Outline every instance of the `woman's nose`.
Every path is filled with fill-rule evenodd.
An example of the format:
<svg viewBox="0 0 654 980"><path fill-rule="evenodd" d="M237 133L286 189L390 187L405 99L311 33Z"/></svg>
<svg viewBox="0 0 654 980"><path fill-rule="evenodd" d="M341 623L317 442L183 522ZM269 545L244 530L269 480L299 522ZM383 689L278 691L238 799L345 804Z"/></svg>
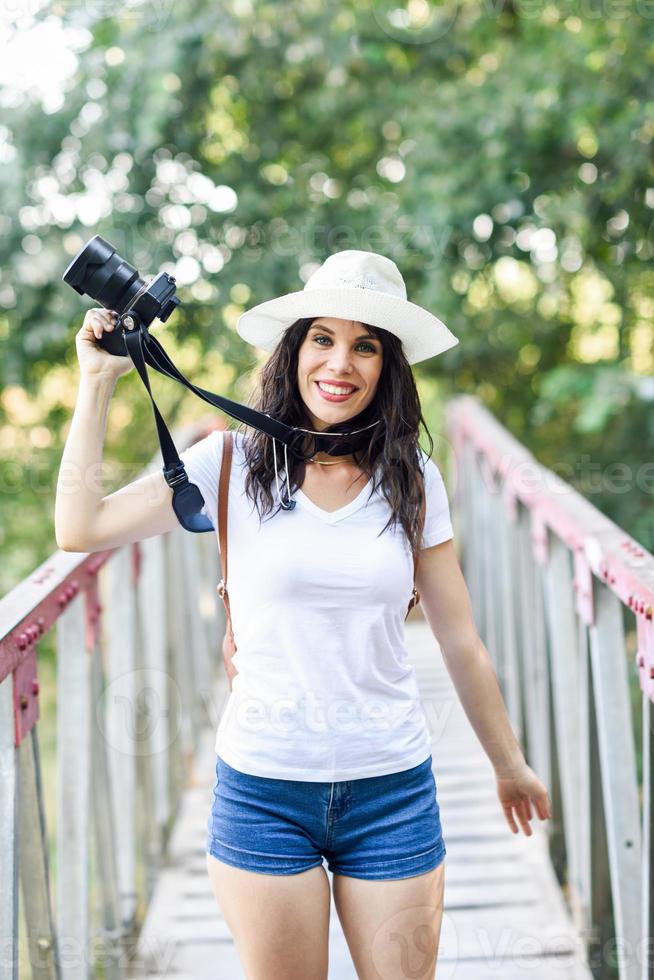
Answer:
<svg viewBox="0 0 654 980"><path fill-rule="evenodd" d="M342 372L346 370L349 371L351 368L351 354L349 348L344 348L334 347L330 352L328 360L328 364L335 370L337 369Z"/></svg>

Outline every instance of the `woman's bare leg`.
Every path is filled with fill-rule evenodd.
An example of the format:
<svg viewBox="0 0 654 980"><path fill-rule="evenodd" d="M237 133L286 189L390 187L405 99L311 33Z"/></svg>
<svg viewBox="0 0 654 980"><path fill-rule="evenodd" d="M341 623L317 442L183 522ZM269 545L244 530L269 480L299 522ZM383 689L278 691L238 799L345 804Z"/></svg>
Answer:
<svg viewBox="0 0 654 980"><path fill-rule="evenodd" d="M207 854L207 866L213 892L233 938L246 976L250 980L327 980L329 921L331 896L328 877L323 865L304 872L288 875L262 874L233 867Z"/></svg>
<svg viewBox="0 0 654 980"><path fill-rule="evenodd" d="M358 879L334 873L333 878L334 903L360 980L434 980L442 920L444 891L444 860L438 867L427 873L403 879L383 880Z"/></svg>

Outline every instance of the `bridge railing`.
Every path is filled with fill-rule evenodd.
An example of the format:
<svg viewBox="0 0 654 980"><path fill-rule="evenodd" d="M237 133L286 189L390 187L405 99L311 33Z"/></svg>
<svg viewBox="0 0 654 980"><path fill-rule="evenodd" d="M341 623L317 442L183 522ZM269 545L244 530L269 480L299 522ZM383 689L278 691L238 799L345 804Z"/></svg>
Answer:
<svg viewBox="0 0 654 980"><path fill-rule="evenodd" d="M0 979L28 976L73 978L126 976L201 729L217 725L222 706L210 702L222 666L223 607L214 591L221 573L213 534L190 534L181 528L127 547L89 555L57 552L0 602ZM494 661L512 722L530 763L548 787L554 808L551 847L578 929L586 938L589 958L614 956L621 980L648 977L648 941L652 933L652 700L654 696L654 558L555 474L541 466L474 398L462 397L448 404L453 519L478 628ZM43 771L39 746L39 644L56 639L56 773ZM631 709L630 669L640 682L642 717L642 787L638 778L635 734L639 719ZM209 429L200 425L173 435L180 450L202 437ZM47 808L44 787L54 777L56 806ZM22 900L25 937L19 936L19 896ZM631 636L638 642L632 659L628 651Z"/></svg>
<svg viewBox="0 0 654 980"><path fill-rule="evenodd" d="M620 980L643 980L654 977L652 836L654 701L654 557L551 470L545 468L472 396L457 396L447 404L447 431L452 448L448 478L455 529L478 629L494 663L516 736L526 751L528 762L548 787L553 807L549 846L577 927L586 942L589 964L597 964L599 977L619 975ZM642 738L642 786L639 780L636 747ZM639 702L643 720L631 707Z"/></svg>
<svg viewBox="0 0 654 980"><path fill-rule="evenodd" d="M220 575L216 535L190 533L180 528L118 549L86 554L58 551L0 601L0 979L7 980L31 977L77 979L100 975L111 978L126 977L202 727L216 725L222 706L211 703L217 675L224 671L221 650L225 611L215 591ZM56 653L56 727L52 731L56 746L45 746L44 757L55 760L56 773L43 769L39 741L40 694L39 647L51 643ZM209 428L197 424L172 434L179 452L207 434ZM159 454L140 476L161 466Z"/></svg>

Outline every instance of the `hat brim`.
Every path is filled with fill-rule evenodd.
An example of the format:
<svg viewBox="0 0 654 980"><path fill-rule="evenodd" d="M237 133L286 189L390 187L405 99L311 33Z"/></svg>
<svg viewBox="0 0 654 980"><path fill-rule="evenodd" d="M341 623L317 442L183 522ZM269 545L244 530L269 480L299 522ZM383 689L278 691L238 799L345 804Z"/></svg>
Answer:
<svg viewBox="0 0 654 980"><path fill-rule="evenodd" d="M342 286L338 288L326 288L295 291L259 304L241 315L236 323L236 331L245 341L268 352L273 351L287 328L300 318L328 316L358 321L386 329L400 338L407 361L413 364L440 354L456 345L459 341L442 321L425 309L407 300L367 288Z"/></svg>

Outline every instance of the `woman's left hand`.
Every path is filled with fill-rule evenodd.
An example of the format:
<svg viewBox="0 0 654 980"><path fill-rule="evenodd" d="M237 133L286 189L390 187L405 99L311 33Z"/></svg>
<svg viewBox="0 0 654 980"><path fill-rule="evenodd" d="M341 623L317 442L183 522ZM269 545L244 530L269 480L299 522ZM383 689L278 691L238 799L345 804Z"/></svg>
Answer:
<svg viewBox="0 0 654 980"><path fill-rule="evenodd" d="M515 822L514 810L526 836L531 836L533 831L528 821L533 818L532 809L532 803L540 820L551 818L551 803L545 786L532 770L530 766L525 764L513 774L496 774L497 791L508 825L513 833L518 833L519 829Z"/></svg>

